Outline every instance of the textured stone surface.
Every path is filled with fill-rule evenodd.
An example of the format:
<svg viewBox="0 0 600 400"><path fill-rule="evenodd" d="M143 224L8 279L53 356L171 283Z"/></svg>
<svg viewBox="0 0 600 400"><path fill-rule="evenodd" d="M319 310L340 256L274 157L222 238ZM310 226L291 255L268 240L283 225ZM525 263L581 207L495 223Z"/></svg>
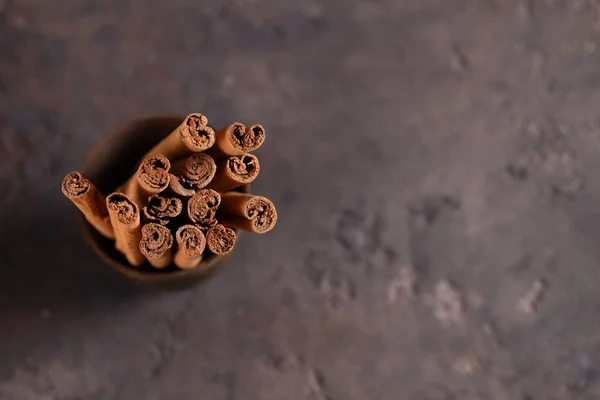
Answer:
<svg viewBox="0 0 600 400"><path fill-rule="evenodd" d="M600 3L593 0L436 0L318 1L233 0L224 2L113 0L5 0L0 2L0 337L0 398L10 400L125 399L129 400L196 399L440 400L445 399L596 399L600 397L599 247L600 207L600 102ZM203 111L217 127L231 121L264 124L269 138L259 153L262 169L253 191L273 198L281 218L274 233L244 238L230 266L206 285L181 293L156 293L130 285L97 260L80 236L73 208L58 189L64 173L77 168L92 145L112 126L141 115ZM543 281L543 293L530 293Z"/></svg>

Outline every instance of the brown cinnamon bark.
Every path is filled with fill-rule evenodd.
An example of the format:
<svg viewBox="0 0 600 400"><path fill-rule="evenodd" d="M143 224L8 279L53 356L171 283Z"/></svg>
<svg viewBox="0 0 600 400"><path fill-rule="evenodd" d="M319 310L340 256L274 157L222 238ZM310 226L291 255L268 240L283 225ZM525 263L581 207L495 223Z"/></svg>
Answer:
<svg viewBox="0 0 600 400"><path fill-rule="evenodd" d="M254 155L248 154L243 154L238 156L232 156L225 159L220 162L213 180L207 187L219 192L224 192L254 181L258 175L260 170L260 166L258 160Z"/></svg>
<svg viewBox="0 0 600 400"><path fill-rule="evenodd" d="M136 173L124 186L124 191L141 209L148 201L148 197L159 193L165 190L169 185L169 171L171 167L169 160L163 154L156 154L143 160Z"/></svg>
<svg viewBox="0 0 600 400"><path fill-rule="evenodd" d="M187 224L180 227L176 232L175 236L178 247L174 257L174 264L181 269L191 269L198 266L202 259L202 255L206 245L206 241L204 233L197 227L191 224Z"/></svg>
<svg viewBox="0 0 600 400"><path fill-rule="evenodd" d="M142 236L139 245L139 249L153 267L158 268L164 268L170 265L173 259L172 253L173 241L173 236L169 229L159 224L154 223L150 223L143 226L141 230Z"/></svg>
<svg viewBox="0 0 600 400"><path fill-rule="evenodd" d="M218 255L223 255L229 253L233 248L237 239L236 234L234 230L226 227L221 224L217 224L208 230L206 236L206 245L210 251Z"/></svg>
<svg viewBox="0 0 600 400"><path fill-rule="evenodd" d="M219 221L226 226L241 229L255 233L265 233L273 229L276 224L278 216L274 204L268 199L264 197L236 192L227 192L222 195L221 204L219 210Z"/></svg>
<svg viewBox="0 0 600 400"><path fill-rule="evenodd" d="M168 174L170 175L169 188L171 192L179 196L184 197L190 197L195 194L196 190L192 188L185 184L181 177L173 174Z"/></svg>
<svg viewBox="0 0 600 400"><path fill-rule="evenodd" d="M148 205L143 208L143 213L147 220L154 223L158 223L162 225L166 225L172 220L181 214L183 207L182 201L175 197L168 197L157 195L153 195L148 200Z"/></svg>
<svg viewBox="0 0 600 400"><path fill-rule="evenodd" d="M175 160L186 155L203 151L212 147L215 142L215 131L207 125L208 121L207 117L199 113L194 113L187 116L179 126L145 155L148 156L159 153L164 155L170 160Z"/></svg>
<svg viewBox="0 0 600 400"><path fill-rule="evenodd" d="M216 158L239 155L257 150L264 142L265 138L265 129L260 125L253 125L247 128L241 123L237 122L223 128L216 132L216 138L214 146L207 152Z"/></svg>
<svg viewBox="0 0 600 400"><path fill-rule="evenodd" d="M143 264L145 260L138 247L141 237L140 214L137 206L126 194L116 192L108 196L106 200L107 207L111 222L113 226L116 240L115 245L116 249L123 253L129 263L134 266L139 266Z"/></svg>
<svg viewBox="0 0 600 400"><path fill-rule="evenodd" d="M190 197L197 191L207 186L213 179L217 170L216 164L213 158L204 153L196 153L188 158L177 163L173 168L176 172L170 175L170 179L169 188L175 193L183 197Z"/></svg>
<svg viewBox="0 0 600 400"><path fill-rule="evenodd" d="M78 172L71 172L64 177L61 188L63 194L73 202L77 208L81 211L88 222L102 235L110 239L115 239L114 231L110 221L106 204L106 199L93 183L86 179Z"/></svg>
<svg viewBox="0 0 600 400"><path fill-rule="evenodd" d="M205 230L216 224L215 216L218 208L221 202L221 198L218 192L210 189L201 189L190 198L188 202L188 209L187 209L189 218L201 229Z"/></svg>

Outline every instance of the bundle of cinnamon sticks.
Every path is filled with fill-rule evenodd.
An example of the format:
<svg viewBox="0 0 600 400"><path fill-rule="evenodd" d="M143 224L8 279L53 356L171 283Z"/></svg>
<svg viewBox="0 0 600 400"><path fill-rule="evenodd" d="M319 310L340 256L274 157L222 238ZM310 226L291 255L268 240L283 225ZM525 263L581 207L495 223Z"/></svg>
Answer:
<svg viewBox="0 0 600 400"><path fill-rule="evenodd" d="M62 191L78 208L90 224L102 235L114 241L116 249L123 254L130 266L139 267L147 263L153 268L162 269L173 266L182 269L198 268L208 255L224 255L233 250L237 238L236 229L262 234L272 230L278 220L274 204L267 198L241 192L239 188L254 181L260 172L259 160L250 153L258 149L265 141L265 129L259 125L246 126L240 123L234 123L216 131L209 126L207 117L196 112L187 116L181 124L143 157L136 172L114 192L105 197L94 184L77 172L68 173L62 183Z"/></svg>

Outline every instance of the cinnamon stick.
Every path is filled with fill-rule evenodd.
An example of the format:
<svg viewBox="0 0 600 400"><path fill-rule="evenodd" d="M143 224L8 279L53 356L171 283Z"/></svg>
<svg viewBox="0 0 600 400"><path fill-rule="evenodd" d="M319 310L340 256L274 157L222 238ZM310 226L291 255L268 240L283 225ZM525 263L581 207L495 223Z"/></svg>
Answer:
<svg viewBox="0 0 600 400"><path fill-rule="evenodd" d="M265 129L260 125L253 125L247 128L241 123L237 122L223 128L216 132L216 139L213 147L209 150L209 154L216 158L239 155L257 150L264 142L265 138Z"/></svg>
<svg viewBox="0 0 600 400"><path fill-rule="evenodd" d="M163 192L169 185L169 170L171 166L169 161L163 154L155 154L144 159L140 165L136 173L124 186L124 191L141 209L147 202L149 196Z"/></svg>
<svg viewBox="0 0 600 400"><path fill-rule="evenodd" d="M138 247L141 238L140 217L139 208L126 194L117 192L110 195L106 198L106 203L111 222L113 226L116 240L115 245L116 249L123 253L129 263L134 266L139 266L143 264L145 260Z"/></svg>
<svg viewBox="0 0 600 400"><path fill-rule="evenodd" d="M169 229L159 224L153 223L149 223L141 227L142 236L139 245L139 249L153 267L158 268L164 268L170 265L173 258L172 254L173 236Z"/></svg>
<svg viewBox="0 0 600 400"><path fill-rule="evenodd" d="M217 170L216 164L213 158L204 153L196 153L188 158L177 163L173 169L177 171L175 174L170 174L170 179L169 188L175 193L183 197L190 197L198 190L202 189L208 185L214 177Z"/></svg>
<svg viewBox="0 0 600 400"><path fill-rule="evenodd" d="M172 174L168 174L170 175L169 184L169 189L175 194L182 197L190 197L195 194L196 190L186 184L185 180L183 180L181 176L176 175Z"/></svg>
<svg viewBox="0 0 600 400"><path fill-rule="evenodd" d="M248 154L243 154L238 156L232 156L225 159L220 162L213 180L207 187L220 192L224 192L254 181L258 175L260 170L260 166L258 160L254 155Z"/></svg>
<svg viewBox="0 0 600 400"><path fill-rule="evenodd" d="M273 229L276 224L278 216L274 204L268 199L262 196L258 196L236 192L227 192L222 195L220 209L219 221L226 226L241 229L255 233L265 233Z"/></svg>
<svg viewBox="0 0 600 400"><path fill-rule="evenodd" d="M157 195L153 195L148 200L148 205L143 208L143 213L148 221L165 225L181 214L183 207L182 201L178 198L174 197L168 197Z"/></svg>
<svg viewBox="0 0 600 400"><path fill-rule="evenodd" d="M181 269L191 269L198 266L202 259L202 255L206 245L206 241L204 233L197 227L191 224L187 224L180 227L176 232L175 236L178 247L174 257L174 264Z"/></svg>
<svg viewBox="0 0 600 400"><path fill-rule="evenodd" d="M78 209L82 212L86 220L102 235L110 239L114 238L114 231L109 218L105 197L100 192L93 183L86 179L78 172L71 172L65 176L61 186L62 193L73 202Z"/></svg>
<svg viewBox="0 0 600 400"><path fill-rule="evenodd" d="M205 115L198 113L192 113L186 117L180 125L164 139L148 152L145 156L150 156L159 153L165 155L168 159L173 160L189 154L203 151L213 146L215 142L215 133L213 129L207 126L208 120Z"/></svg>
<svg viewBox="0 0 600 400"><path fill-rule="evenodd" d="M218 192L210 189L201 189L189 199L187 209L189 218L201 229L207 229L216 224L215 216L218 208L221 202L221 198Z"/></svg>
<svg viewBox="0 0 600 400"><path fill-rule="evenodd" d="M218 255L223 255L229 253L233 248L237 239L236 234L234 230L226 227L221 224L217 224L208 230L206 236L206 245L210 251Z"/></svg>

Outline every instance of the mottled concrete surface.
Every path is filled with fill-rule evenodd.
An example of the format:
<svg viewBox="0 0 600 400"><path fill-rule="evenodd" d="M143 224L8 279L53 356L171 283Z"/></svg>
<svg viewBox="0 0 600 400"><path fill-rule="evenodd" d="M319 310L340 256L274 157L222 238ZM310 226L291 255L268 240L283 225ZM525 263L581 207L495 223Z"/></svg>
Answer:
<svg viewBox="0 0 600 400"><path fill-rule="evenodd" d="M0 400L200 399L425 400L466 399L531 400L600 399L600 69L600 3L596 0L376 0L284 1L1 0L0 11ZM110 127L142 115L203 111L216 127L235 120L266 125L269 140L260 151L261 175L253 189L274 199L281 215L277 230L265 236L245 235L231 265L208 284L179 293L156 293L132 285L103 265L81 239L74 209L58 190L63 174L78 167L90 148Z"/></svg>

